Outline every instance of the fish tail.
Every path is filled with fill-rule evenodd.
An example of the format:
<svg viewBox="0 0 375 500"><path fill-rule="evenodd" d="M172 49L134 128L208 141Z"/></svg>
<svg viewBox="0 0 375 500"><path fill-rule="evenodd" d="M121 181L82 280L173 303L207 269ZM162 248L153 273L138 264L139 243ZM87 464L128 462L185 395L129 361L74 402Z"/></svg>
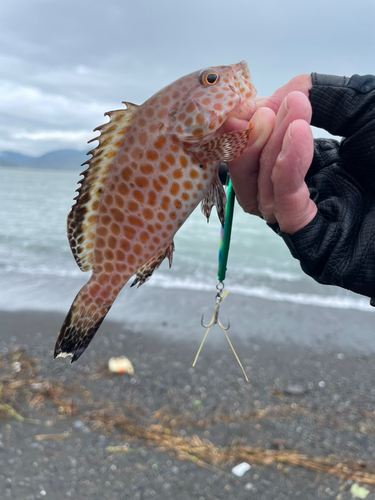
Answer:
<svg viewBox="0 0 375 500"><path fill-rule="evenodd" d="M115 296L110 302L106 301L99 306L95 300L90 299L88 291L89 291L90 281L80 291L73 302L61 328L55 345L54 354L54 358L72 356L71 362L76 361L82 354L91 342L97 331L111 307Z"/></svg>

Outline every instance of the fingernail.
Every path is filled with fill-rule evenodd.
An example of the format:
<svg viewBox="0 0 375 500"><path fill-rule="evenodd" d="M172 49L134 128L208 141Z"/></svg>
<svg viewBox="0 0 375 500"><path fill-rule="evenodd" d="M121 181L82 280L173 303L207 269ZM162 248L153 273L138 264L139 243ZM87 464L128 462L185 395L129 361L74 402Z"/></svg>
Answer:
<svg viewBox="0 0 375 500"><path fill-rule="evenodd" d="M278 156L278 160L282 160L286 155L288 149L292 140L292 129L293 123L291 123L288 127L288 128L284 137L284 138L281 151Z"/></svg>

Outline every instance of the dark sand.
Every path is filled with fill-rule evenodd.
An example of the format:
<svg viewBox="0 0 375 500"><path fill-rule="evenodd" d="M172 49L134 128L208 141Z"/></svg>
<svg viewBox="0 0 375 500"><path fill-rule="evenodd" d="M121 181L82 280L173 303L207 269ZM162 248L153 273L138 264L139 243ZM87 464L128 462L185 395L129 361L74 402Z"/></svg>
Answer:
<svg viewBox="0 0 375 500"><path fill-rule="evenodd" d="M366 500L375 500L375 486L358 481L353 475L357 470L375 484L375 353L363 354L345 346L341 349L285 343L232 339L250 380L247 384L228 345L221 342L219 348L215 347L215 336L223 333L216 329L204 347L195 370L191 366L199 344L194 341L167 341L125 331L121 325L106 320L86 353L73 365L66 359L51 360L54 342L63 319L61 314L20 311L12 313L0 311L0 375L2 386L0 405L0 498L22 500L45 499L157 499L238 500L254 498L267 500L332 498L342 500L354 498L349 491L356 482L370 491ZM134 365L134 376L112 375L106 368L109 357L125 354ZM252 468L241 477L237 477L230 471L245 455ZM338 464L344 459L350 462L344 472L345 478L337 477ZM251 447L259 447L252 460L246 454ZM20 416L40 422L19 421ZM318 458L330 459L322 465Z"/></svg>

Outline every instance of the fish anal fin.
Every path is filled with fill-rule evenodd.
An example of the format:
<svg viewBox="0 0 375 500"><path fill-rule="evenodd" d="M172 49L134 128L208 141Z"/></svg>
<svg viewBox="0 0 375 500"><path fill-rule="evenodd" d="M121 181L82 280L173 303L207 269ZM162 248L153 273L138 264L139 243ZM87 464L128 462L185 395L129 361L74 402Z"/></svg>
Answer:
<svg viewBox="0 0 375 500"><path fill-rule="evenodd" d="M93 139L99 142L98 146L87 153L91 158L83 164L89 167L82 173L83 177L79 182L80 186L73 206L68 216L67 225L67 232L71 250L78 265L82 271L90 271L93 266L94 241L95 237L102 189L112 165L115 156L122 143L126 129L132 119L137 108L135 104L127 103L127 109L111 111L105 114L111 118L109 122L94 129L100 131L100 135Z"/></svg>
<svg viewBox="0 0 375 500"><path fill-rule="evenodd" d="M252 130L251 125L248 129L235 131L221 135L222 136L215 137L206 143L199 147L199 151L197 154L199 161L217 161L228 162L233 160L241 155L247 146L249 137Z"/></svg>
<svg viewBox="0 0 375 500"><path fill-rule="evenodd" d="M158 269L166 257L169 261L169 267L172 267L173 253L175 248L173 241L165 247L160 251L152 258L141 267L136 273L135 278L131 286L132 287L136 285L139 287L147 281L148 281L154 272L154 271Z"/></svg>
<svg viewBox="0 0 375 500"><path fill-rule="evenodd" d="M206 216L208 222L210 217L211 211L213 206L216 206L218 217L222 226L224 226L225 218L226 195L224 189L220 180L218 176L216 176L206 196L201 203L201 209L202 213Z"/></svg>

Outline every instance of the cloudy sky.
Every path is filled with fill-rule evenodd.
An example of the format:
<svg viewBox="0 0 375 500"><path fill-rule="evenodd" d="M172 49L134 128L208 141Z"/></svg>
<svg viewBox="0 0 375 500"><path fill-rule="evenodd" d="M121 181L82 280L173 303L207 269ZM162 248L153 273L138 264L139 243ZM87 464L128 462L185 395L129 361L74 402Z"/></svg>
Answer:
<svg viewBox="0 0 375 500"><path fill-rule="evenodd" d="M93 137L92 129L106 121L103 112L121 107L121 101L126 100L140 104L158 90L179 77L206 66L235 63L246 59L259 95L267 95L299 73L315 71L350 76L355 73L366 74L375 72L374 0L261 0L104 0L0 0L0 151L15 151L35 155L62 148L87 149L86 141Z"/></svg>

